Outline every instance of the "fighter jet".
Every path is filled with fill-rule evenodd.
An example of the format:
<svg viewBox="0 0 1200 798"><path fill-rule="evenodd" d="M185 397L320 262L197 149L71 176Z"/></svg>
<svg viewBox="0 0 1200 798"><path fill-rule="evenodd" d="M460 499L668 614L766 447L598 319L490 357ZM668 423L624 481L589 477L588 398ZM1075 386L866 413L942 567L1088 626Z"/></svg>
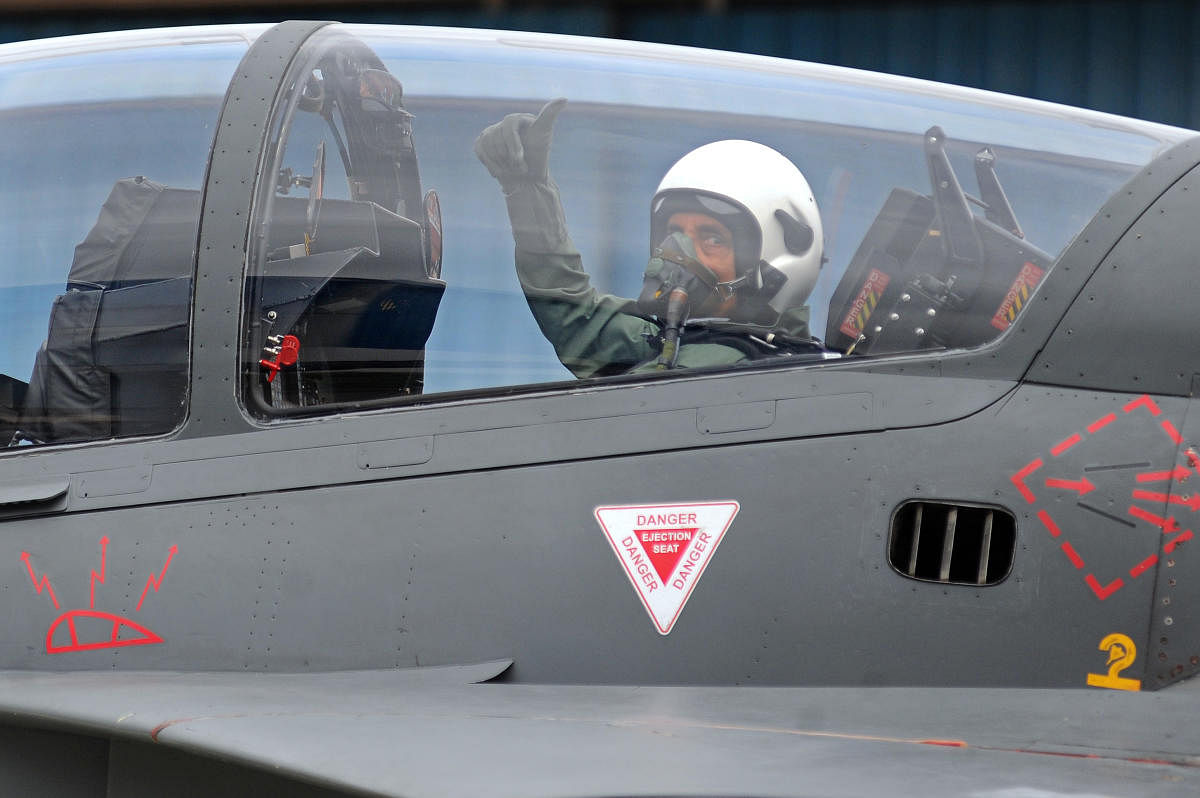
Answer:
<svg viewBox="0 0 1200 798"><path fill-rule="evenodd" d="M1200 789L1200 697L1191 678L1200 670L1200 423L1194 261L1200 249L1200 139L1187 130L949 85L733 53L527 33L291 22L98 34L0 46L0 782L6 795L597 796L1194 796Z"/></svg>

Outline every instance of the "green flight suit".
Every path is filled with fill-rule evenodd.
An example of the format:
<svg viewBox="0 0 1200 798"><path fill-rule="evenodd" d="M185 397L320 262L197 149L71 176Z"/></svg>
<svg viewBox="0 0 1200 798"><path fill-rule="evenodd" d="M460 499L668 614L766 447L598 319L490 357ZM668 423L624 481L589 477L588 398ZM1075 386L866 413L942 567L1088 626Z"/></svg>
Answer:
<svg viewBox="0 0 1200 798"><path fill-rule="evenodd" d="M591 285L580 256L570 240L556 186L551 180L522 182L506 195L516 248L515 261L520 283L541 331L553 345L561 362L580 378L657 370L660 324L639 314L636 303L631 299L601 294ZM688 368L732 365L754 359L755 348L738 343L728 333L717 335L684 331L675 367ZM788 312L782 332L795 339L808 339L807 307Z"/></svg>

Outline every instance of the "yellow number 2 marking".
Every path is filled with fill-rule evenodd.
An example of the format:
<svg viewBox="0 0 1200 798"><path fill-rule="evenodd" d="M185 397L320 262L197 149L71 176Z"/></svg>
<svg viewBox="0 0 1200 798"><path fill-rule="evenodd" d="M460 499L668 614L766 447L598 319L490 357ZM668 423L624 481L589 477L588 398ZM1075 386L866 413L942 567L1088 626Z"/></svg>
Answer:
<svg viewBox="0 0 1200 798"><path fill-rule="evenodd" d="M1141 691L1141 680L1121 677L1119 673L1133 665L1137 655L1136 646L1128 636L1117 632L1106 636L1100 643L1098 649L1109 653L1107 674L1087 673L1087 684L1090 686L1129 691Z"/></svg>

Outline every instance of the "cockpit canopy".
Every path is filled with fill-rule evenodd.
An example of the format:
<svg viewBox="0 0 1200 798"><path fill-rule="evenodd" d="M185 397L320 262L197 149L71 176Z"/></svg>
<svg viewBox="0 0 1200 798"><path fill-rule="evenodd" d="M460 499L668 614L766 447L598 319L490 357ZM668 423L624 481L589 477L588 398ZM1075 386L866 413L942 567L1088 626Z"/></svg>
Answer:
<svg viewBox="0 0 1200 798"><path fill-rule="evenodd" d="M651 247L649 202L664 172L684 154L708 142L741 138L768 145L799 166L812 189L823 225L823 266L804 306L795 308L826 357L802 360L804 368L828 368L852 358L990 346L1012 327L1069 243L1129 177L1189 132L1132 120L906 79L734 54L564 37L332 24L314 34L287 70L278 97L240 97L225 92L248 49L267 26L196 28L80 37L0 47L0 124L7 144L0 158L0 229L7 244L0 266L0 438L14 447L170 433L188 414L197 248L203 218L232 211L205 203L210 165L227 155L212 145L226 103L270 105L255 174L242 178L253 201L246 246L239 340L228 350L238 363L238 394L247 414L266 424L278 417L504 394L578 385L540 329L513 269L513 241L504 195L472 151L480 131L512 112L536 113L550 98L568 98L555 130L549 170L561 193L569 234L595 287L603 294L637 298Z"/></svg>

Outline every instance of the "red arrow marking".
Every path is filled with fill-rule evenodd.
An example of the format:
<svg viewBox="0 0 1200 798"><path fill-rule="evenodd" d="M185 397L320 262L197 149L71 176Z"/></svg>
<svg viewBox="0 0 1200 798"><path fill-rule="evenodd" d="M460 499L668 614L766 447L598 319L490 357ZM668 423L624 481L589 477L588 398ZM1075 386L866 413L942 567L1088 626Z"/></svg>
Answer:
<svg viewBox="0 0 1200 798"><path fill-rule="evenodd" d="M40 595L44 587L47 591L55 608L59 610L59 604L49 581L48 575L45 575L39 580L36 576L30 562L30 555L26 552L22 552L21 558L26 564L31 581L37 593Z"/></svg>
<svg viewBox="0 0 1200 798"><path fill-rule="evenodd" d="M1129 413L1133 410L1139 407L1144 407L1149 411L1151 415L1157 417L1162 412L1158 406L1149 395L1142 395L1142 396L1126 404L1123 409L1125 413Z"/></svg>
<svg viewBox="0 0 1200 798"><path fill-rule="evenodd" d="M1136 475L1136 481L1140 483L1162 481L1173 479L1183 482L1191 473L1184 466L1177 466L1169 471L1149 472Z"/></svg>
<svg viewBox="0 0 1200 798"><path fill-rule="evenodd" d="M1189 498L1177 495L1170 495L1163 493L1159 493L1142 490L1134 490L1132 496L1136 499L1158 502L1165 502L1177 505L1186 506L1194 512L1200 509L1200 492L1195 493Z"/></svg>
<svg viewBox="0 0 1200 798"><path fill-rule="evenodd" d="M1163 419L1160 424L1166 433L1177 446L1182 444L1184 440L1171 421L1167 419Z"/></svg>
<svg viewBox="0 0 1200 798"><path fill-rule="evenodd" d="M1193 536L1192 530L1185 530L1164 545L1164 551L1169 554L1173 553L1177 545L1191 539Z"/></svg>
<svg viewBox="0 0 1200 798"><path fill-rule="evenodd" d="M1076 569L1081 569L1084 567L1084 563L1082 559L1071 544L1067 541L1063 541L1061 547Z"/></svg>
<svg viewBox="0 0 1200 798"><path fill-rule="evenodd" d="M1038 517L1053 537L1057 537L1061 534L1061 530L1045 510L1038 511Z"/></svg>
<svg viewBox="0 0 1200 798"><path fill-rule="evenodd" d="M1164 534L1168 534L1179 529L1178 523L1174 517L1164 518L1153 514L1140 508L1135 505L1131 505L1128 511L1133 516L1149 523L1162 529Z"/></svg>
<svg viewBox="0 0 1200 798"><path fill-rule="evenodd" d="M157 579L152 573L148 579L135 610L139 612L147 594L152 585L156 593L157 593L167 572L171 561L177 552L177 546L172 546L169 550L168 556L162 570Z"/></svg>
<svg viewBox="0 0 1200 798"><path fill-rule="evenodd" d="M1186 453L1190 465L1200 473L1200 455L1191 449L1188 449Z"/></svg>
<svg viewBox="0 0 1200 798"><path fill-rule="evenodd" d="M1062 454L1081 441L1081 436L1077 433L1072 435L1063 441L1056 445L1051 450L1051 454L1056 457Z"/></svg>
<svg viewBox="0 0 1200 798"><path fill-rule="evenodd" d="M1178 495L1171 495L1168 499L1169 503L1177 505L1186 506L1194 512L1200 510L1200 492L1192 494L1190 498L1186 498Z"/></svg>
<svg viewBox="0 0 1200 798"><path fill-rule="evenodd" d="M1153 554L1147 558L1130 570L1130 575L1132 578L1136 578L1146 571L1154 566L1157 562L1158 558L1158 554Z"/></svg>
<svg viewBox="0 0 1200 798"><path fill-rule="evenodd" d="M1086 428L1089 434L1094 434L1101 429L1114 422L1117 418L1115 413L1111 413L1094 422Z"/></svg>
<svg viewBox="0 0 1200 798"><path fill-rule="evenodd" d="M102 585L105 581L106 559L106 550L109 540L106 536L101 538L99 542L101 547L101 564L100 573L98 574L93 570L91 573L90 598L90 608L94 609L94 599L95 585L98 580Z"/></svg>
<svg viewBox="0 0 1200 798"><path fill-rule="evenodd" d="M1067 480L1050 478L1045 481L1045 487L1076 491L1080 497L1095 490L1096 486L1085 477L1078 481L1071 481Z"/></svg>
<svg viewBox="0 0 1200 798"><path fill-rule="evenodd" d="M1035 499L1034 495L1025 484L1025 479L1044 464L1042 458L1038 458L1028 464L1011 477L1012 482L1028 503L1034 503Z"/></svg>
<svg viewBox="0 0 1200 798"><path fill-rule="evenodd" d="M1102 587L1099 582L1093 574L1088 574L1085 578L1086 582L1100 600L1104 600L1113 593L1123 587L1123 580L1119 577L1115 579L1107 585Z"/></svg>

